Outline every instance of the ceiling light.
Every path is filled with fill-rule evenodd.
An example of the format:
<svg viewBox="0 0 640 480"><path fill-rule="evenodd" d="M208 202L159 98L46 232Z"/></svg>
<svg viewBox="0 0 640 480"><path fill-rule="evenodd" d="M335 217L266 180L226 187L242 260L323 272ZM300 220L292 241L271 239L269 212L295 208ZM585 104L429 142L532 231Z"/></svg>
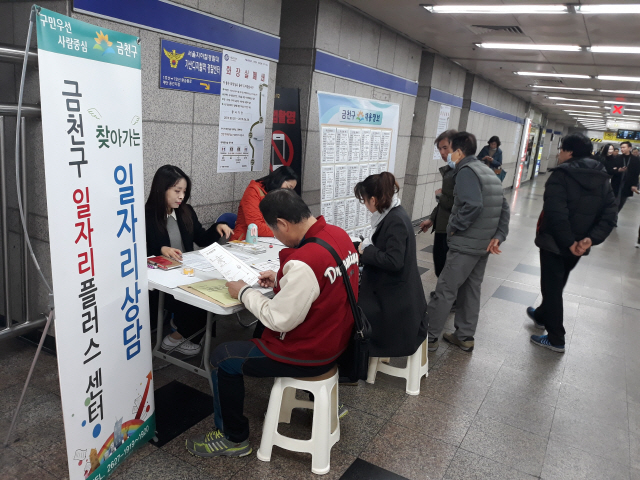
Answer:
<svg viewBox="0 0 640 480"><path fill-rule="evenodd" d="M595 77L599 80L621 81L636 82L640 82L640 77L620 76L603 75L599 75Z"/></svg>
<svg viewBox="0 0 640 480"><path fill-rule="evenodd" d="M534 72L516 71L515 74L525 76L532 76L551 77L574 78L582 78L587 79L591 78L589 75L573 74L546 73L542 72Z"/></svg>
<svg viewBox="0 0 640 480"><path fill-rule="evenodd" d="M640 112L640 109L635 109L625 108L625 111Z"/></svg>
<svg viewBox="0 0 640 480"><path fill-rule="evenodd" d="M610 90L600 89L597 91L609 93L625 94L640 95L640 91L634 90Z"/></svg>
<svg viewBox="0 0 640 480"><path fill-rule="evenodd" d="M431 13L460 14L561 14L569 12L567 6L561 4L551 5L423 5L422 6Z"/></svg>
<svg viewBox="0 0 640 480"><path fill-rule="evenodd" d="M575 107L584 108L592 108L599 109L602 107L598 106L589 105L571 104L557 103L554 105L563 106Z"/></svg>
<svg viewBox="0 0 640 480"><path fill-rule="evenodd" d="M640 105L640 103L629 102L623 101L604 101L605 104L625 105L632 105L636 106Z"/></svg>
<svg viewBox="0 0 640 480"><path fill-rule="evenodd" d="M505 43L478 43L475 45L481 48L492 49L524 50L553 51L572 51L576 52L582 50L582 47L577 45L542 44Z"/></svg>
<svg viewBox="0 0 640 480"><path fill-rule="evenodd" d="M597 113L592 111L587 111L573 110L563 109L563 111L567 112L571 112L583 114L590 115L594 115Z"/></svg>
<svg viewBox="0 0 640 480"><path fill-rule="evenodd" d="M598 101L596 100L591 100L575 98L573 98L557 97L551 96L547 99L553 100L557 100L576 101L587 102L594 103L598 103Z"/></svg>
<svg viewBox="0 0 640 480"><path fill-rule="evenodd" d="M587 49L594 53L610 53L633 54L640 54L640 47L616 46L592 46Z"/></svg>
<svg viewBox="0 0 640 480"><path fill-rule="evenodd" d="M612 4L608 5L604 4L595 4L593 5L576 5L575 8L576 13L589 14L629 14L640 13L640 4Z"/></svg>
<svg viewBox="0 0 640 480"><path fill-rule="evenodd" d="M536 88L553 89L567 90L588 91L594 91L594 89L592 88L583 88L567 87L553 86L543 85L539 85L531 84L533 85L528 85L528 87Z"/></svg>

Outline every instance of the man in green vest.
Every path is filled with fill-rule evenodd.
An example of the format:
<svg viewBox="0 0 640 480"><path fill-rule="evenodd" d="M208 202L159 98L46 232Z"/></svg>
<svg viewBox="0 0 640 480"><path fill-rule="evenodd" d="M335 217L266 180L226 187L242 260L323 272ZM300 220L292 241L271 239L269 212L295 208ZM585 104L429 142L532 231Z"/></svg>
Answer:
<svg viewBox="0 0 640 480"><path fill-rule="evenodd" d="M499 245L506 240L510 216L509 207L503 195L502 184L493 171L485 164L476 158L477 144L475 136L467 132L460 132L452 138L451 159L456 165L454 173L455 177L454 202L447 228L448 251L445 266L438 279L435 294L428 306L429 324L429 351L436 351L439 344L438 340L454 301L457 297L457 308L454 322L455 330L454 334L444 333L443 339L470 353L474 347L474 336L479 316L481 287L489 254L500 254Z"/></svg>

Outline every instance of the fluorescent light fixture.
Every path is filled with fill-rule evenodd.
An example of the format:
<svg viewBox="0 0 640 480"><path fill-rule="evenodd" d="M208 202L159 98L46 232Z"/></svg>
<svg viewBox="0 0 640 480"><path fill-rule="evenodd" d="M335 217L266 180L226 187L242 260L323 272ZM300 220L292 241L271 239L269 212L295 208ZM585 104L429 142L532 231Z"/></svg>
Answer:
<svg viewBox="0 0 640 480"><path fill-rule="evenodd" d="M592 108L599 109L602 107L598 106L589 105L571 104L557 103L554 105L563 106L573 107L586 108Z"/></svg>
<svg viewBox="0 0 640 480"><path fill-rule="evenodd" d="M557 51L570 51L577 52L582 50L582 47L577 45L542 44L507 43L477 43L476 46L487 49L496 49L519 50Z"/></svg>
<svg viewBox="0 0 640 480"><path fill-rule="evenodd" d="M589 14L634 14L640 13L640 4L594 4L592 5L576 5L575 8L576 13Z"/></svg>
<svg viewBox="0 0 640 480"><path fill-rule="evenodd" d="M559 4L553 5L427 5L423 4L422 6L431 13L460 14L560 14L567 13L568 9L566 5Z"/></svg>
<svg viewBox="0 0 640 480"><path fill-rule="evenodd" d="M580 113L578 114L592 115L596 114L596 112L590 111L572 110L567 109L563 109L563 111L567 112Z"/></svg>
<svg viewBox="0 0 640 480"><path fill-rule="evenodd" d="M552 86L544 85L539 85L532 84L527 87L536 88L552 89L565 90L587 91L595 91L595 89L591 88L587 88L581 87L583 88L569 87Z"/></svg>
<svg viewBox="0 0 640 480"><path fill-rule="evenodd" d="M605 104L625 105L629 105L636 106L640 105L640 103L629 102L623 101L604 101Z"/></svg>
<svg viewBox="0 0 640 480"><path fill-rule="evenodd" d="M610 53L633 54L640 54L640 47L618 46L592 46L587 48L594 53Z"/></svg>
<svg viewBox="0 0 640 480"><path fill-rule="evenodd" d="M640 109L635 109L625 108L625 111L640 112Z"/></svg>
<svg viewBox="0 0 640 480"><path fill-rule="evenodd" d="M624 94L640 95L640 91L636 90L612 90L600 89L597 91L609 93Z"/></svg>
<svg viewBox="0 0 640 480"><path fill-rule="evenodd" d="M571 98L559 97L549 96L551 97L547 97L551 100L558 100L573 101L588 102L593 103L597 103L600 101L595 100L591 100L575 98Z"/></svg>
<svg viewBox="0 0 640 480"><path fill-rule="evenodd" d="M599 75L595 77L599 80L620 81L636 82L640 82L640 77L620 76L603 75Z"/></svg>
<svg viewBox="0 0 640 480"><path fill-rule="evenodd" d="M515 74L523 76L532 76L549 77L572 78L580 78L587 79L591 78L589 75L573 74L546 73L544 72L536 72L516 71Z"/></svg>

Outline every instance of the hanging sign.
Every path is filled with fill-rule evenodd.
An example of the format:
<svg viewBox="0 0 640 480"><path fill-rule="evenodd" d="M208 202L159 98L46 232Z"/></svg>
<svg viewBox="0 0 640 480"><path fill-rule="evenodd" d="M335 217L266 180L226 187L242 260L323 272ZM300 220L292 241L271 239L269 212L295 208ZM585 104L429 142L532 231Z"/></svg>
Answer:
<svg viewBox="0 0 640 480"><path fill-rule="evenodd" d="M262 171L265 130L265 118L267 107L269 72L269 62L264 60L225 50L223 52L218 145L218 158L217 169L219 173L251 171Z"/></svg>
<svg viewBox="0 0 640 480"><path fill-rule="evenodd" d="M38 57L52 275L55 304L57 353L70 480L107 478L129 455L155 435L155 422L147 281L143 177L141 86L141 48L136 37L91 25L39 7L37 12Z"/></svg>
<svg viewBox="0 0 640 480"><path fill-rule="evenodd" d="M624 114L624 105L611 105L611 109L610 111L611 115L618 116L623 116Z"/></svg>
<svg viewBox="0 0 640 480"><path fill-rule="evenodd" d="M322 92L318 92L319 120L321 135L321 212L327 222L345 229L350 235L367 237L371 235L370 219L371 213L355 198L354 191L355 185L370 175L385 171L394 172L399 120L399 104Z"/></svg>
<svg viewBox="0 0 640 480"><path fill-rule="evenodd" d="M293 88L276 87L273 117L273 129L271 145L271 170L275 170L281 166L289 166L296 172L300 180L295 189L297 193L301 194L302 166L300 117L299 98L299 89Z"/></svg>
<svg viewBox="0 0 640 480"><path fill-rule="evenodd" d="M179 90L220 95L221 64L221 52L196 47L162 39L160 50L160 88Z"/></svg>

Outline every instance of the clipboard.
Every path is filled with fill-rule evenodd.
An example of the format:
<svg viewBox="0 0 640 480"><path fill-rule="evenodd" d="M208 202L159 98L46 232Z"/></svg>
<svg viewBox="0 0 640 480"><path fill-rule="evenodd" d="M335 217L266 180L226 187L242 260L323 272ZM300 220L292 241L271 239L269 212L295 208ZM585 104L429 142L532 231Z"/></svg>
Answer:
<svg viewBox="0 0 640 480"><path fill-rule="evenodd" d="M209 282L211 280L207 280L203 282L198 282L194 284L188 285L183 285L178 287L188 292L205 300L209 301L222 307L231 307L243 304L237 298L234 303L229 303L225 304L197 290L193 288L192 289L193 285L197 285L199 283Z"/></svg>

